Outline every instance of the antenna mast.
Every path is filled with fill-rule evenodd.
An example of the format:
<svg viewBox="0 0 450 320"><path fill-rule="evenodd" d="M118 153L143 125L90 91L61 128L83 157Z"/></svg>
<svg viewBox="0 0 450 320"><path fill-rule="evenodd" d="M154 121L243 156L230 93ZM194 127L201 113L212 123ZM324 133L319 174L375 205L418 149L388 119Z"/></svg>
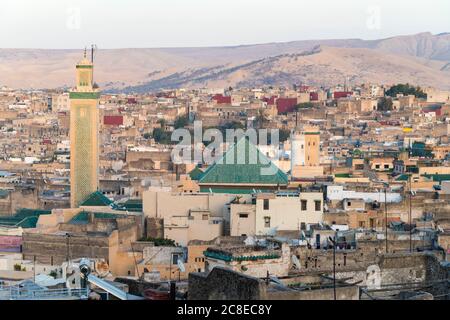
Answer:
<svg viewBox="0 0 450 320"><path fill-rule="evenodd" d="M97 49L97 45L93 44L91 46L91 61L92 65L94 63L94 59L95 53Z"/></svg>

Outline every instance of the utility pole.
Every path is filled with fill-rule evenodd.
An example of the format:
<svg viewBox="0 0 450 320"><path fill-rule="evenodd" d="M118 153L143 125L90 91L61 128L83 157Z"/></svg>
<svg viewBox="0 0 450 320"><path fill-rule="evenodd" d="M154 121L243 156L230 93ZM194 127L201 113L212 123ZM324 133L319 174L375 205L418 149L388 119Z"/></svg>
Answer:
<svg viewBox="0 0 450 320"><path fill-rule="evenodd" d="M333 243L333 286L334 300L337 300L336 289L336 246L337 242L336 237L336 230L335 232L334 239L330 237L329 236L329 240Z"/></svg>
<svg viewBox="0 0 450 320"><path fill-rule="evenodd" d="M388 219L387 202L387 187L386 184L384 189L385 197L385 249L386 255L388 252Z"/></svg>
<svg viewBox="0 0 450 320"><path fill-rule="evenodd" d="M412 254L412 201L412 175L410 175L409 178L409 229L410 227L409 233L410 247L410 251Z"/></svg>

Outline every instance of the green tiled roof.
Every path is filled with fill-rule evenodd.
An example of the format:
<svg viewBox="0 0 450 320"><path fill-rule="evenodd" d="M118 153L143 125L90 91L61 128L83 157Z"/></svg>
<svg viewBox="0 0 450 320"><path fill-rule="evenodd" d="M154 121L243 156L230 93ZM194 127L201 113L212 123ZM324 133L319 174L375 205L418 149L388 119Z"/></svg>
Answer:
<svg viewBox="0 0 450 320"><path fill-rule="evenodd" d="M142 212L143 210L143 203L141 199L129 199L125 202L120 204L114 204L113 207L114 209L123 211Z"/></svg>
<svg viewBox="0 0 450 320"><path fill-rule="evenodd" d="M409 179L409 175L405 174L403 174L399 176L394 180L399 181L408 181Z"/></svg>
<svg viewBox="0 0 450 320"><path fill-rule="evenodd" d="M100 93L98 92L70 92L69 94L69 98L72 99L99 99L100 97Z"/></svg>
<svg viewBox="0 0 450 320"><path fill-rule="evenodd" d="M203 174L203 171L197 167L195 167L190 173L189 171L189 175L192 180L199 180Z"/></svg>
<svg viewBox="0 0 450 320"><path fill-rule="evenodd" d="M0 198L5 198L9 195L10 191L9 190L1 189L0 190Z"/></svg>
<svg viewBox="0 0 450 320"><path fill-rule="evenodd" d="M349 178L352 176L348 173L337 173L339 174L335 174L335 178Z"/></svg>
<svg viewBox="0 0 450 320"><path fill-rule="evenodd" d="M0 225L9 226L13 226L25 228L35 228L40 215L46 215L51 214L51 211L45 210L23 209L19 209L14 216L4 217L0 217Z"/></svg>
<svg viewBox="0 0 450 320"><path fill-rule="evenodd" d="M244 189L246 188L228 188L204 187L200 187L200 192L208 193L210 192L215 193L236 194L247 194L260 193L273 192L273 190L262 190L258 188L254 188L254 189L250 188Z"/></svg>
<svg viewBox="0 0 450 320"><path fill-rule="evenodd" d="M265 156L260 152L258 148L249 141L248 137L243 137L225 153L223 157L217 162L208 168L200 178L199 183L204 185L213 184L227 184L232 185L239 184L262 185L288 185L288 177ZM275 172L274 174L264 174L264 171ZM252 159L250 155L257 155Z"/></svg>
<svg viewBox="0 0 450 320"><path fill-rule="evenodd" d="M441 174L429 175L425 174L424 177L429 178L436 182L449 181L450 181L450 174Z"/></svg>
<svg viewBox="0 0 450 320"><path fill-rule="evenodd" d="M82 202L81 206L110 206L112 203L112 201L100 192L98 191L97 191L93 193L83 202Z"/></svg>
<svg viewBox="0 0 450 320"><path fill-rule="evenodd" d="M110 219L121 218L126 217L126 215L120 214L106 213L94 212L96 213L91 213L84 211L82 211L72 218L69 222L71 224L87 224L89 221L89 214L94 214L94 218L97 219Z"/></svg>

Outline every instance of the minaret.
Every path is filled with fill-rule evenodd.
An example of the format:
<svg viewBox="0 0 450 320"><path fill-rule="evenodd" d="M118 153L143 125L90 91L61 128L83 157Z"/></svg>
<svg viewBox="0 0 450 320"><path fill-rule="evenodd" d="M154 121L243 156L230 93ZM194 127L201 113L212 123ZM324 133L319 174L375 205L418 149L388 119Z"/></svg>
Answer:
<svg viewBox="0 0 450 320"><path fill-rule="evenodd" d="M88 61L85 50L83 60L76 65L76 88L70 92L70 142L71 146L70 159L71 204L71 208L76 208L92 193L98 190L98 164L99 160L98 143L98 127L99 117L98 104L100 93L94 86L93 77L93 70L94 68L93 61Z"/></svg>
<svg viewBox="0 0 450 320"><path fill-rule="evenodd" d="M310 126L298 126L298 124L291 134L291 174L293 174L295 167L315 167L320 166L320 133L318 128Z"/></svg>

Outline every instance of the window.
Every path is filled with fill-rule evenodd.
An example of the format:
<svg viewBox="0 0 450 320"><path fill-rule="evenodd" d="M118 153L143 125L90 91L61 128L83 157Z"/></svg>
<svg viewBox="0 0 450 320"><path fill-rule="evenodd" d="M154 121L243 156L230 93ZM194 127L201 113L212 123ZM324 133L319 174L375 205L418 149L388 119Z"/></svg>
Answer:
<svg viewBox="0 0 450 320"><path fill-rule="evenodd" d="M385 169L389 169L389 165L387 164L385 164L384 167Z"/></svg>
<svg viewBox="0 0 450 320"><path fill-rule="evenodd" d="M240 213L242 214L239 214L239 218L248 218L248 214L244 213Z"/></svg>
<svg viewBox="0 0 450 320"><path fill-rule="evenodd" d="M301 200L301 209L302 211L306 211L307 209L307 200Z"/></svg>
<svg viewBox="0 0 450 320"><path fill-rule="evenodd" d="M315 200L315 211L321 211L321 201L319 200Z"/></svg>
<svg viewBox="0 0 450 320"><path fill-rule="evenodd" d="M270 228L270 219L272 218L268 217L264 217L265 228Z"/></svg>
<svg viewBox="0 0 450 320"><path fill-rule="evenodd" d="M264 199L263 202L263 209L265 210L269 210L269 199Z"/></svg>
<svg viewBox="0 0 450 320"><path fill-rule="evenodd" d="M375 166L376 169L380 169L380 165L378 164L376 165Z"/></svg>
<svg viewBox="0 0 450 320"><path fill-rule="evenodd" d="M351 202L349 200L347 203L347 206L351 207L349 206L351 206Z"/></svg>
<svg viewBox="0 0 450 320"><path fill-rule="evenodd" d="M301 230L304 230L302 231L306 230L306 226L305 222L302 222L301 225Z"/></svg>
<svg viewBox="0 0 450 320"><path fill-rule="evenodd" d="M202 220L208 220L208 214L202 214Z"/></svg>
<svg viewBox="0 0 450 320"><path fill-rule="evenodd" d="M178 264L179 255L177 254L172 254L172 264L174 265Z"/></svg>

